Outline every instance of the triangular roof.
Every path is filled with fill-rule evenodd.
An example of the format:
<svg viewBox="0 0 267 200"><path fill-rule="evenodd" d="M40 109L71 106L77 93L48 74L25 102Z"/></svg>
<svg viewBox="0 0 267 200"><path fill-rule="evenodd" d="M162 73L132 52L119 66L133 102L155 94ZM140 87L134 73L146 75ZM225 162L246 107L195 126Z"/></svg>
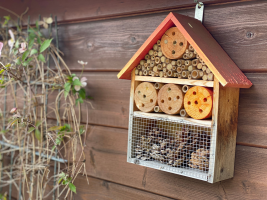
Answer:
<svg viewBox="0 0 267 200"><path fill-rule="evenodd" d="M193 47L215 76L220 82L224 86L231 87L244 88L248 88L252 86L252 84L232 60L212 36L202 24L199 20L189 17L171 12L150 36L134 55L117 76L120 79L131 79L131 72L139 63L145 56L157 41L161 39L162 35L170 28L176 26L188 41Z"/></svg>

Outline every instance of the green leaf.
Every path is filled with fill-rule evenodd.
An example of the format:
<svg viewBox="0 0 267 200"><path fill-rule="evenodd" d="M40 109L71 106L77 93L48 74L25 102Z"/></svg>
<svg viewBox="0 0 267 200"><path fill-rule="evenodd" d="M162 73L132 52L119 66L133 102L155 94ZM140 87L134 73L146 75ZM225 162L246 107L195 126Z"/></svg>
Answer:
<svg viewBox="0 0 267 200"><path fill-rule="evenodd" d="M20 58L17 58L15 61L15 62L17 65L21 65L21 61Z"/></svg>
<svg viewBox="0 0 267 200"><path fill-rule="evenodd" d="M81 88L79 91L79 96L83 99L87 98L86 97L86 93L84 88Z"/></svg>
<svg viewBox="0 0 267 200"><path fill-rule="evenodd" d="M2 74L5 70L3 68L1 71L0 69L0 74Z"/></svg>
<svg viewBox="0 0 267 200"><path fill-rule="evenodd" d="M28 47L30 50L33 46L35 39L35 37L31 38L30 38L28 43Z"/></svg>
<svg viewBox="0 0 267 200"><path fill-rule="evenodd" d="M66 84L65 82L64 89L64 95L65 99L66 99L69 93L71 87L71 83L67 82Z"/></svg>
<svg viewBox="0 0 267 200"><path fill-rule="evenodd" d="M14 53L13 51L14 55L17 55L18 52L19 51L14 49Z"/></svg>
<svg viewBox="0 0 267 200"><path fill-rule="evenodd" d="M31 133L34 129L35 131L35 127L31 127L28 129L28 133Z"/></svg>
<svg viewBox="0 0 267 200"><path fill-rule="evenodd" d="M2 130L1 129L0 134L4 134L9 131L7 130Z"/></svg>
<svg viewBox="0 0 267 200"><path fill-rule="evenodd" d="M79 129L80 134L82 135L85 131L84 126L80 126Z"/></svg>
<svg viewBox="0 0 267 200"><path fill-rule="evenodd" d="M50 131L54 131L61 130L63 126L54 126L52 127L51 127L47 130Z"/></svg>
<svg viewBox="0 0 267 200"><path fill-rule="evenodd" d="M31 51L27 50L23 53L21 60L22 59L23 62L28 56L30 52Z"/></svg>
<svg viewBox="0 0 267 200"><path fill-rule="evenodd" d="M19 40L17 40L15 44L15 48L19 48Z"/></svg>
<svg viewBox="0 0 267 200"><path fill-rule="evenodd" d="M35 54L39 52L35 49L32 49L30 53L30 57L31 56Z"/></svg>
<svg viewBox="0 0 267 200"><path fill-rule="evenodd" d="M83 103L83 100L80 96L77 100L76 98L75 105L79 104L78 103L78 102Z"/></svg>
<svg viewBox="0 0 267 200"><path fill-rule="evenodd" d="M34 59L32 58L28 58L27 61L23 62L23 66L25 66L29 65L29 63Z"/></svg>
<svg viewBox="0 0 267 200"><path fill-rule="evenodd" d="M41 138L41 132L37 129L35 129L35 134L36 140L37 138L40 142Z"/></svg>
<svg viewBox="0 0 267 200"><path fill-rule="evenodd" d="M37 37L37 41L39 45L40 44L41 46L41 41L40 37Z"/></svg>
<svg viewBox="0 0 267 200"><path fill-rule="evenodd" d="M82 86L81 82L77 79L76 78L73 82L73 85L76 86L77 85L78 86Z"/></svg>
<svg viewBox="0 0 267 200"><path fill-rule="evenodd" d="M40 126L42 123L41 121L36 121L36 126L35 124L36 128Z"/></svg>
<svg viewBox="0 0 267 200"><path fill-rule="evenodd" d="M53 39L52 37L52 39L48 40L50 39L45 40L41 45L40 49L40 53L41 53L46 50L49 46Z"/></svg>
<svg viewBox="0 0 267 200"><path fill-rule="evenodd" d="M43 55L41 54L38 55L38 60L45 63L45 59Z"/></svg>
<svg viewBox="0 0 267 200"><path fill-rule="evenodd" d="M87 94L86 98L91 99L92 99L94 98L90 96L88 95Z"/></svg>
<svg viewBox="0 0 267 200"><path fill-rule="evenodd" d="M76 188L74 184L73 183L69 183L68 185L71 191L75 193L76 193Z"/></svg>
<svg viewBox="0 0 267 200"><path fill-rule="evenodd" d="M70 124L64 124L65 128L66 131L70 131L71 129Z"/></svg>

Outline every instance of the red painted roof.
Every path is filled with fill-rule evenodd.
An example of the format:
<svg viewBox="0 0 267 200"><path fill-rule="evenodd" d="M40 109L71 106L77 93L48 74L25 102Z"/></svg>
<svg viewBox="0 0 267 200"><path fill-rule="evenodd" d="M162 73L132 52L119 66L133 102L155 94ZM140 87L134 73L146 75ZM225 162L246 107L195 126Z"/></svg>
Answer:
<svg viewBox="0 0 267 200"><path fill-rule="evenodd" d="M134 55L117 76L120 79L131 79L131 72L139 63L153 46L162 36L170 27L176 26L181 32L188 41L194 48L200 56L223 86L231 87L244 88L248 88L252 86L252 84L227 54L207 30L199 20L193 18L178 14L170 13L150 36Z"/></svg>

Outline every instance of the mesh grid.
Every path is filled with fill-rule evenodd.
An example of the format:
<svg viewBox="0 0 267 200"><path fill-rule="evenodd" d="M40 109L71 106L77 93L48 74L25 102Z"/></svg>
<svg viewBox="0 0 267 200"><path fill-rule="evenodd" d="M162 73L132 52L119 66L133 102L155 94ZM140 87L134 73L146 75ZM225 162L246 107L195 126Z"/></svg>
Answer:
<svg viewBox="0 0 267 200"><path fill-rule="evenodd" d="M130 116L132 137L130 145L131 145L131 158L134 158L146 163L157 165L159 168L163 168L159 166L164 166L165 170L172 172L178 169L188 169L195 171L207 173L209 169L211 138L212 140L211 132L211 128L199 125L195 125L186 121L176 120L165 118L156 118L144 116Z"/></svg>

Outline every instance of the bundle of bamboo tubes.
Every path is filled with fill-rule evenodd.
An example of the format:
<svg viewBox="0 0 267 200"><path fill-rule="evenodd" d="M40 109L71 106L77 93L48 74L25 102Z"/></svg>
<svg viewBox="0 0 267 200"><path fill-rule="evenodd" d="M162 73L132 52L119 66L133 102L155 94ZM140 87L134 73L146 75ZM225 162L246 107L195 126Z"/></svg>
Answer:
<svg viewBox="0 0 267 200"><path fill-rule="evenodd" d="M195 49L190 45L186 50L184 54L182 59L174 60L167 58L163 53L160 45L161 41L159 39L156 44L153 45L153 47L144 58L144 59L140 61L139 65L136 66L135 70L135 74L141 76L148 76L159 77L170 78L189 79L209 81L214 81L214 75L205 63L200 57L197 53Z"/></svg>

